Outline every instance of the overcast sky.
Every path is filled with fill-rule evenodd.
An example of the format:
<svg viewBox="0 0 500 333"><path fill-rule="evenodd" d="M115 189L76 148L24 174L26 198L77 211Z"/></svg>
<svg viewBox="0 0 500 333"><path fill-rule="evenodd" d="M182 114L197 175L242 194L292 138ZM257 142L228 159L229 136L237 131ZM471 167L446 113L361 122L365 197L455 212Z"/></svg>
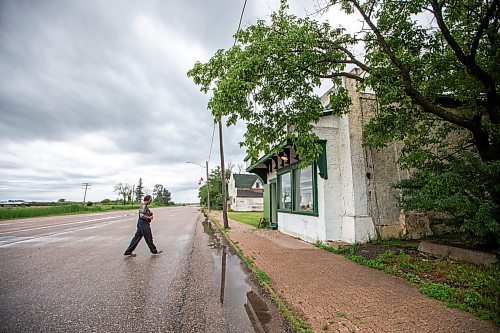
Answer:
<svg viewBox="0 0 500 333"><path fill-rule="evenodd" d="M192 161L204 165L209 156L213 130L213 120L207 108L208 96L204 95L186 74L196 61L206 62L217 49L230 47L237 28L244 0L150 0L0 0L0 200L14 199L55 201L61 198L78 201L83 199L82 182L92 183L87 195L88 202L118 198L113 189L117 183L137 184L141 177L146 188L152 189L155 184L161 184L171 191L174 202L197 202L198 181L205 172L203 168L185 162ZM241 166L246 153L237 143L243 139L244 124L224 129L225 161ZM271 12L279 6L279 1L248 0L241 27L247 27L259 19L268 19ZM290 1L293 12L301 16L314 11L314 0ZM218 135L216 130L208 169L220 164Z"/></svg>

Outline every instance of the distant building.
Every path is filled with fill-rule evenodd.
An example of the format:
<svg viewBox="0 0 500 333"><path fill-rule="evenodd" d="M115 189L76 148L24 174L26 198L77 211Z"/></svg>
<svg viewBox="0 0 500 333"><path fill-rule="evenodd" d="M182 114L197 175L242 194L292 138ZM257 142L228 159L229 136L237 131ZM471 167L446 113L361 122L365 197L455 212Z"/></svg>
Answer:
<svg viewBox="0 0 500 333"><path fill-rule="evenodd" d="M251 174L232 174L228 184L228 209L235 211L263 211L263 182L258 175Z"/></svg>

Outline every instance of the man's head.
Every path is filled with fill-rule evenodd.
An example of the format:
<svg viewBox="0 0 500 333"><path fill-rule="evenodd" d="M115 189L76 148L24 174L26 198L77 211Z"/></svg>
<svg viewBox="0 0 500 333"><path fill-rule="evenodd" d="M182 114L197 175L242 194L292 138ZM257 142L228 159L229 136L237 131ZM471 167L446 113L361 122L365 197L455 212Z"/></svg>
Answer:
<svg viewBox="0 0 500 333"><path fill-rule="evenodd" d="M144 198L144 203L148 203L147 204L151 203L152 199L151 195L146 195Z"/></svg>

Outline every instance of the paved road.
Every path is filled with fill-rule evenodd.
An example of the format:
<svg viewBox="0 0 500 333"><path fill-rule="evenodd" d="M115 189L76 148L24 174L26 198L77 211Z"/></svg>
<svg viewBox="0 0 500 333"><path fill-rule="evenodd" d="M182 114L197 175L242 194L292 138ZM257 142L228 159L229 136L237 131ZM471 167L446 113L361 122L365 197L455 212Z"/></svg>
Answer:
<svg viewBox="0 0 500 333"><path fill-rule="evenodd" d="M153 235L157 248L163 250L164 254L152 257L143 239L136 250L137 257L124 257L123 253L135 231L137 216L135 211L121 211L96 214L4 221L0 222L0 332L77 332L245 332L264 331L283 332L288 329L268 300L263 298L269 307L266 322L262 324L247 319L235 324L233 319L244 313L250 313L246 306L224 306L220 296L221 285L217 278L222 274L216 272L218 254L207 245L211 242L202 225L202 216L194 206L154 209L155 218L152 224ZM239 288L245 293L254 288L256 293L262 296L253 283L243 275L245 288ZM226 295L226 304L240 298ZM230 290L231 278L225 278L226 290Z"/></svg>

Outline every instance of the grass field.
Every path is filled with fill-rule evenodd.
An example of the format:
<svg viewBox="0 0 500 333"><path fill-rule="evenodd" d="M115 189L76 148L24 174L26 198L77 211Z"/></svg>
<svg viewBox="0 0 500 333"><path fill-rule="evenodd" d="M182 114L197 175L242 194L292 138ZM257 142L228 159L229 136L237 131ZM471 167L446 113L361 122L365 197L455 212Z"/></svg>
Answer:
<svg viewBox="0 0 500 333"><path fill-rule="evenodd" d="M34 207L4 207L0 208L0 220L26 218L73 214L91 213L112 210L138 209L140 205L112 205L108 206L106 205L94 206L72 205L60 205L58 206Z"/></svg>
<svg viewBox="0 0 500 333"><path fill-rule="evenodd" d="M254 227L258 227L259 219L263 216L263 212L228 212L228 218L232 219L236 221L250 225Z"/></svg>

